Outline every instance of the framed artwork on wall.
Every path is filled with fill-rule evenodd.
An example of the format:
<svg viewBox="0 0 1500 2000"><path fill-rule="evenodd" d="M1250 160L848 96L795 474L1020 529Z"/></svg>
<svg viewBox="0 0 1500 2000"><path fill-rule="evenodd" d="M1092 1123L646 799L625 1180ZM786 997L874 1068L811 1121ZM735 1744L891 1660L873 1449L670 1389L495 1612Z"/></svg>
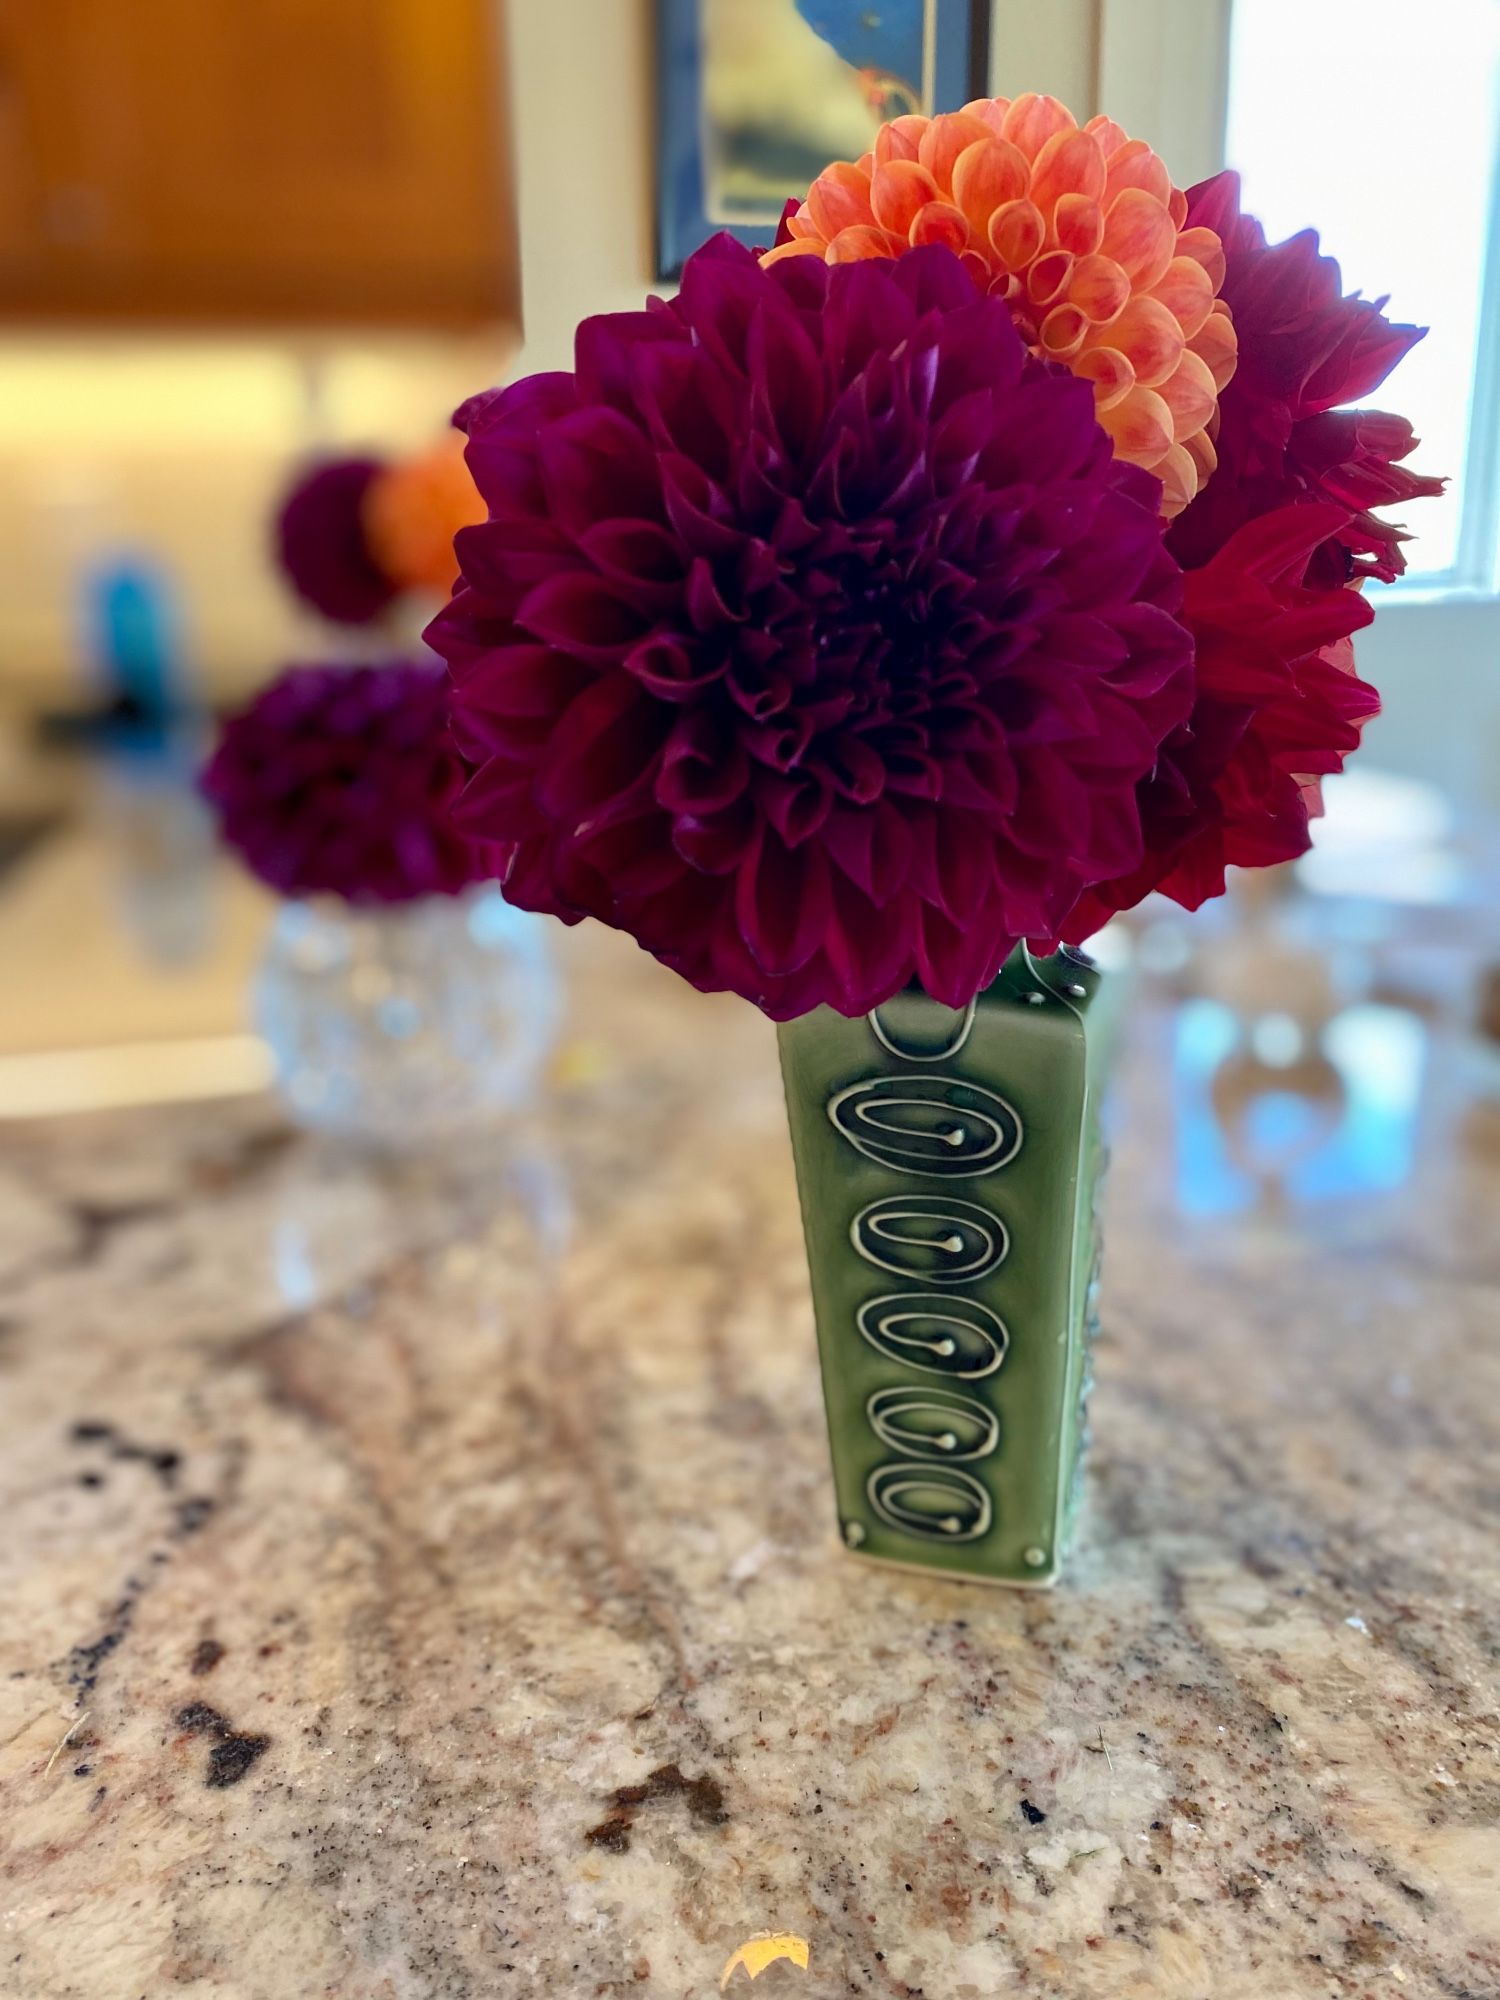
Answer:
<svg viewBox="0 0 1500 2000"><path fill-rule="evenodd" d="M786 198L802 194L822 167L836 158L856 159L869 148L879 123L904 113L950 110L987 91L988 0L657 0L657 276L675 278L687 256L712 234L725 229L753 247L771 244Z"/></svg>

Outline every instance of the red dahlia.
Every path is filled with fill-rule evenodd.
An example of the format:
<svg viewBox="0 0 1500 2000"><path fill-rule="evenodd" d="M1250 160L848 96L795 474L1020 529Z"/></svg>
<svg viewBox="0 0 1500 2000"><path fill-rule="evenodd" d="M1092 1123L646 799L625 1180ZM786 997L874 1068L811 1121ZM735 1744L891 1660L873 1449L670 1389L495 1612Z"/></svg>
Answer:
<svg viewBox="0 0 1500 2000"><path fill-rule="evenodd" d="M1344 294L1338 263L1320 253L1318 235L1310 229L1271 247L1259 222L1239 209L1239 175L1227 171L1191 189L1187 225L1215 230L1224 247L1227 274L1220 294L1232 311L1239 342L1239 368L1220 396L1215 470L1200 494L1169 527L1169 546L1188 570L1205 564L1241 526L1289 502L1307 499L1335 500L1345 513L1311 557L1309 580L1333 587L1366 575L1390 581L1404 570L1403 531L1368 510L1440 493L1444 481L1414 473L1401 463L1418 442L1404 418L1341 407L1371 394L1426 330L1387 321L1379 302Z"/></svg>
<svg viewBox="0 0 1500 2000"><path fill-rule="evenodd" d="M1307 850L1320 777L1339 771L1379 704L1375 690L1354 676L1349 637L1374 615L1358 591L1312 587L1303 582L1311 554L1340 532L1348 515L1328 504L1303 502L1242 526L1204 567L1187 573L1183 614L1195 634L1197 692L1190 723L1172 736L1139 796L1147 851L1138 868L1087 893L1061 932L1069 941L1082 941L1113 915L1158 889L1191 910L1224 890L1226 865L1262 866L1294 859Z"/></svg>
<svg viewBox="0 0 1500 2000"><path fill-rule="evenodd" d="M458 414L489 520L457 535L462 583L427 635L452 668L456 735L475 772L456 811L462 826L505 847L509 900L574 921L589 914L624 930L702 989L733 989L783 1019L825 1002L850 1015L871 1009L915 977L938 999L962 1006L992 978L1018 939L1057 927L1086 884L1134 869L1143 853L1135 788L1189 707L1192 665L1177 568L1160 541L1158 481L1114 459L1087 385L1028 357L1001 301L980 296L946 248L848 265L795 257L768 267L723 238L689 260L677 299L583 323L573 373L540 376L474 399Z"/></svg>

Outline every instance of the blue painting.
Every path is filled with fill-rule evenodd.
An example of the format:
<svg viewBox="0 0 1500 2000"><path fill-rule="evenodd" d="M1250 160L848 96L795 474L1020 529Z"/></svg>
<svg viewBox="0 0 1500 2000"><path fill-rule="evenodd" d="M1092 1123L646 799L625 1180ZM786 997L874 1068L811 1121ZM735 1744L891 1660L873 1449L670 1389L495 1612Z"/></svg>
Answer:
<svg viewBox="0 0 1500 2000"><path fill-rule="evenodd" d="M787 197L802 194L820 169L834 159L859 159L883 121L905 113L952 109L985 90L985 0L658 0L658 270L673 277L692 250L720 228L757 247L770 243Z"/></svg>

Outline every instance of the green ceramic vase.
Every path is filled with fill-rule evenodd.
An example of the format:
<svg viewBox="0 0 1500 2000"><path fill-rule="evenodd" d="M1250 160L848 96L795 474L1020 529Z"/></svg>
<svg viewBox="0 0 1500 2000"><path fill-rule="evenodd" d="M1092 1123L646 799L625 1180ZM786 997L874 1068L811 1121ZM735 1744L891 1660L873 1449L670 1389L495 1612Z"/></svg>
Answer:
<svg viewBox="0 0 1500 2000"><path fill-rule="evenodd" d="M1098 1268L1095 1198L1103 1158L1098 1113L1116 982L1074 951L1039 960L1020 948L967 1010L954 1011L911 989L862 1020L821 1009L779 1028L781 1056L811 1275L841 1536L849 1550L869 1559L1028 1588L1057 1581L1080 1485Z"/></svg>

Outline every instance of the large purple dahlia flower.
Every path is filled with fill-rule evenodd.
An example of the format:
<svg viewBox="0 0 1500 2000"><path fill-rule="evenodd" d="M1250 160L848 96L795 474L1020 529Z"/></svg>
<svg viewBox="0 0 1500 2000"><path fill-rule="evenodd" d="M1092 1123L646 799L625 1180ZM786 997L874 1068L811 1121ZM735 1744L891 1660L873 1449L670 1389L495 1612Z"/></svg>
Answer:
<svg viewBox="0 0 1500 2000"><path fill-rule="evenodd" d="M463 826L505 845L509 899L572 921L589 914L622 929L702 989L732 989L782 1019L824 1002L849 1015L870 1009L915 978L938 1000L964 1005L1023 936L1053 933L1084 887L1137 865L1142 849L1135 789L1191 700L1191 642L1176 618L1181 576L1160 541L1157 481L1114 460L1087 386L1028 357L1002 303L980 297L946 248L846 266L799 258L768 267L722 238L689 260L677 299L581 325L574 372L541 375L472 399L457 417L490 519L458 533L461 585L427 635L452 669L456 738L475 771L456 811Z"/></svg>
<svg viewBox="0 0 1500 2000"><path fill-rule="evenodd" d="M451 895L497 872L495 851L455 830L448 810L461 781L461 766L448 738L444 676L435 665L402 662L370 667L319 666L289 669L228 723L202 778L202 789L219 816L223 838L259 879L284 895L332 894L354 903L396 903L432 894Z"/></svg>

